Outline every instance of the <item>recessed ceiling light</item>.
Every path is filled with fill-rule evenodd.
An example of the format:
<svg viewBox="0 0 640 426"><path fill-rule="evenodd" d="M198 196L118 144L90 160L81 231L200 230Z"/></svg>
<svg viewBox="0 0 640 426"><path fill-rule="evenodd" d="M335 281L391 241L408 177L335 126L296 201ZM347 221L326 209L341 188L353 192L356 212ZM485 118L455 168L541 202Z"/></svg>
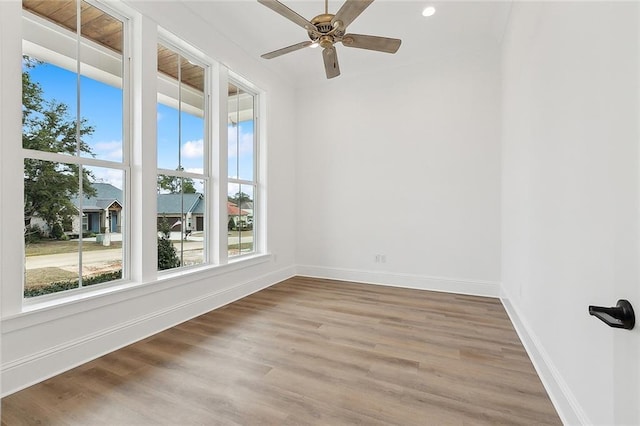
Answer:
<svg viewBox="0 0 640 426"><path fill-rule="evenodd" d="M424 9L422 13L423 16L428 17L434 15L436 11L435 7L431 6L429 6Z"/></svg>

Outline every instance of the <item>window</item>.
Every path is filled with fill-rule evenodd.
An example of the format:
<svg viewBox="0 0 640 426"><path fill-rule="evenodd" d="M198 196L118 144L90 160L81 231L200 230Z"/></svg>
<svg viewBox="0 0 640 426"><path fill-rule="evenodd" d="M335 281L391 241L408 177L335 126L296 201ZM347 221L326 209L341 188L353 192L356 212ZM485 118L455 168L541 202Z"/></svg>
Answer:
<svg viewBox="0 0 640 426"><path fill-rule="evenodd" d="M30 297L88 286L120 279L126 266L123 243L127 225L126 186L128 168L127 141L124 123L127 112L124 58L126 25L124 19L84 1L48 2L24 0L23 61L23 138L24 176L25 272L24 295Z"/></svg>
<svg viewBox="0 0 640 426"><path fill-rule="evenodd" d="M208 230L206 200L209 179L207 155L209 146L206 135L207 124L205 67L179 50L162 42L158 47L158 100L157 157L158 171L157 182L158 270L202 264L207 261L206 242Z"/></svg>
<svg viewBox="0 0 640 426"><path fill-rule="evenodd" d="M257 173L256 150L257 143L256 114L256 95L243 88L239 84L232 82L228 88L228 204L228 257L254 253L256 249L256 222L254 218L256 211L257 181L256 177Z"/></svg>
<svg viewBox="0 0 640 426"><path fill-rule="evenodd" d="M212 151L212 146L225 152L224 140L211 144L211 116L219 112L211 110L210 89L212 62L178 38L160 29L157 41L146 40L157 47L156 93L157 119L156 124L156 167L145 162L131 174L131 152L135 153L136 167L140 158L148 159L145 153L154 149L146 140L131 140L130 69L148 79L149 70L129 60L129 32L128 7L87 0L44 1L23 0L22 65L23 112L22 157L24 208L24 298L31 298L139 276L143 269L143 280L153 280L153 272L208 264L217 259L223 264L230 258L257 253L259 199L257 94L249 83L236 76L223 80L229 73L223 69L218 76L228 91L219 95L228 103L227 176L212 173L211 160L224 163L225 156ZM156 213L150 220L154 229L138 225L147 210L140 200L130 199L131 188L155 193ZM158 264L129 263L131 253L150 247L157 240ZM145 120L135 136L148 134L149 123ZM227 193L227 206L216 204ZM217 133L220 120L214 116Z"/></svg>

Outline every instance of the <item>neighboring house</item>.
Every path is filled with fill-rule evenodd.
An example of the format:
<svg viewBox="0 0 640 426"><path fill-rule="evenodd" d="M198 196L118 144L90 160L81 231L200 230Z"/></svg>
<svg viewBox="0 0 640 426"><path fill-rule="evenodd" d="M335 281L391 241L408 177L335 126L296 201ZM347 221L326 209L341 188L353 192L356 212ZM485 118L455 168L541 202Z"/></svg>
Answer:
<svg viewBox="0 0 640 426"><path fill-rule="evenodd" d="M113 232L120 233L122 224L123 195L121 190L108 183L92 183L92 187L96 190L96 195L92 197L84 197L81 207L77 198L74 203L78 208L82 207L82 231L96 233ZM80 226L78 218L73 221L72 232L79 233Z"/></svg>
<svg viewBox="0 0 640 426"><path fill-rule="evenodd" d="M250 224L249 217L250 213L249 212L238 207L237 205L230 201L227 201L227 209L228 217L232 219L236 227L240 225L246 226L249 222ZM251 218L252 221L252 215Z"/></svg>
<svg viewBox="0 0 640 426"><path fill-rule="evenodd" d="M121 190L109 184L101 183L93 183L97 193L95 197L85 198L83 205L83 230L91 232L100 232L100 228L109 226L109 232L121 232L122 194ZM190 229L194 231L202 231L204 227L204 196L199 193L189 193L185 194L157 194L157 207L158 221L165 217L174 231L181 231L182 223L185 219L188 226L184 229Z"/></svg>
<svg viewBox="0 0 640 426"><path fill-rule="evenodd" d="M239 206L245 213L246 211L246 222L249 224L253 224L253 209L254 211L253 201L242 201Z"/></svg>
<svg viewBox="0 0 640 426"><path fill-rule="evenodd" d="M83 230L96 233L101 232L101 228L109 226L109 232L121 232L121 216L123 203L122 191L112 185L103 183L94 183L93 186L96 190L96 197L86 197L82 206L83 210ZM202 231L204 227L204 196L200 193L185 193L181 200L181 194L157 194L157 218L158 222L164 218L168 221L173 231L182 231L183 221L186 221L186 228L195 231ZM242 209L232 202L228 201L227 206L228 216L233 218L236 225L244 225L252 223L253 202L242 202ZM78 228L76 219L73 229L76 233Z"/></svg>
<svg viewBox="0 0 640 426"><path fill-rule="evenodd" d="M197 193L187 193L183 194L158 194L157 205L158 225L165 217L171 226L171 231L180 231L182 228L182 221L185 220L186 224L185 230L200 231L204 230L204 198L203 194Z"/></svg>
<svg viewBox="0 0 640 426"><path fill-rule="evenodd" d="M81 206L83 212L82 221L75 215L72 221L71 229L65 229L65 231L75 234L79 234L81 229L84 232L102 233L105 232L121 232L122 221L123 199L122 191L110 184L104 183L92 183L92 187L96 190L96 195L91 197L85 197L81 204L78 198L73 199L73 203L79 211ZM47 223L36 215L31 221L31 225L38 226L45 234L49 234L50 228Z"/></svg>
<svg viewBox="0 0 640 426"><path fill-rule="evenodd" d="M81 225L78 217L73 219L72 233L78 234L81 228L83 232L91 232L96 233L111 232L120 233L123 220L122 213L124 204L122 191L111 184L105 183L91 183L97 194L92 197L85 197L81 206L77 199L73 202L78 208L82 207L83 215ZM172 231L180 231L184 220L187 224L185 229L190 229L194 231L204 231L204 196L200 193L186 193L181 200L181 194L157 194L157 219L159 224L162 219L166 218L171 227ZM253 202L242 202L242 209L232 202L227 201L227 214L234 222L236 226L252 225L253 215ZM47 228L44 222L35 217L33 222L46 230Z"/></svg>

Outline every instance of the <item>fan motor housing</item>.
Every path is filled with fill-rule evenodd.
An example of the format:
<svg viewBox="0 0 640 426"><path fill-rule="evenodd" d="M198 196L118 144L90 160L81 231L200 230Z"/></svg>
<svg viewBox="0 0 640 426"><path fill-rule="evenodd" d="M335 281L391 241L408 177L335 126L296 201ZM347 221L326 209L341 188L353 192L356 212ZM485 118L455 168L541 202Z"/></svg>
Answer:
<svg viewBox="0 0 640 426"><path fill-rule="evenodd" d="M331 31L333 27L331 22L335 15L331 14L322 14L315 17L310 21L316 28L320 33L327 33Z"/></svg>
<svg viewBox="0 0 640 426"><path fill-rule="evenodd" d="M340 37L344 32L343 28L338 28L339 24L337 21L335 26L332 21L336 15L327 13L319 15L311 19L310 23L313 24L317 31L317 33L308 32L310 39L315 42L319 42L321 47L326 48L332 45L336 41L337 41L335 37ZM319 38L318 33L322 34Z"/></svg>

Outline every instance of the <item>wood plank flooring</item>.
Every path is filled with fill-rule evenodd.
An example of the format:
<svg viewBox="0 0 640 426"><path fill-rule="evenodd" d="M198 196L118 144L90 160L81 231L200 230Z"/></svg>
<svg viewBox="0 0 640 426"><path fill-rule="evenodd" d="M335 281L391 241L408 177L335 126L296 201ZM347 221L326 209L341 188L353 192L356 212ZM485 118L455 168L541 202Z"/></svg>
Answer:
<svg viewBox="0 0 640 426"><path fill-rule="evenodd" d="M456 425L505 424L513 425L562 424L552 405L500 302L496 299L296 277L2 399L2 424L7 426L37 424L66 425Z"/></svg>

